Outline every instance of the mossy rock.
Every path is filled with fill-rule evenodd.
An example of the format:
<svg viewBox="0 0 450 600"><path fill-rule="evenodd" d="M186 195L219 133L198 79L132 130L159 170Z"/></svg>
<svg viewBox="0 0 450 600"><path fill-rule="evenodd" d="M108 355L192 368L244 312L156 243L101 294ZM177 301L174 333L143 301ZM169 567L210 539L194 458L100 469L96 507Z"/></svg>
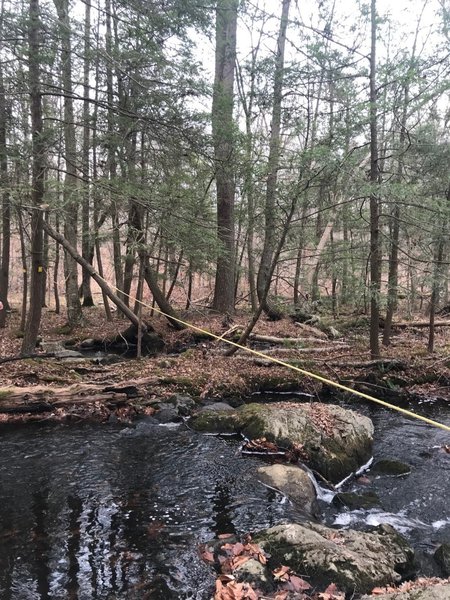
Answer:
<svg viewBox="0 0 450 600"><path fill-rule="evenodd" d="M284 402L280 403L262 404L253 403L245 405L233 411L204 411L192 420L191 424L194 429L205 432L231 432L242 433L249 439L265 438L279 446L288 448L294 444L303 446L308 459L308 465L319 472L327 479L333 482L338 482L364 464L371 457L373 426L371 420L352 411L333 405L314 403L306 404Z"/></svg>
<svg viewBox="0 0 450 600"><path fill-rule="evenodd" d="M450 577L450 544L443 544L435 551L434 557L436 561L442 569L443 573L446 577Z"/></svg>
<svg viewBox="0 0 450 600"><path fill-rule="evenodd" d="M390 526L382 525L370 532L360 532L352 530L338 530L315 524L283 524L258 533L253 540L271 555L273 563L286 565L309 580L312 585L323 587L334 582L341 591L351 594L369 592L375 587L395 584L401 582L402 578L411 576L415 572L414 552L403 538Z"/></svg>
<svg viewBox="0 0 450 600"><path fill-rule="evenodd" d="M391 459L383 459L378 461L371 467L370 472L372 474L379 475L398 476L402 476L407 475L411 473L411 467L407 464L400 461L395 460Z"/></svg>
<svg viewBox="0 0 450 600"><path fill-rule="evenodd" d="M365 509L369 509L380 506L380 498L373 492L367 492L362 494L358 494L350 492L345 492L336 494L333 499L333 504L339 508L343 506L351 510Z"/></svg>

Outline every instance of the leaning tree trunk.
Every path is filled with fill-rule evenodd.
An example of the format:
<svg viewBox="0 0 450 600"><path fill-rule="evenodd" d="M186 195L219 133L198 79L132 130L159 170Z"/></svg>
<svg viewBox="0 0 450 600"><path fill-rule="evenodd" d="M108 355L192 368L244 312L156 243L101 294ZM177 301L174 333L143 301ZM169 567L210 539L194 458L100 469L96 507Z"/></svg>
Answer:
<svg viewBox="0 0 450 600"><path fill-rule="evenodd" d="M130 321L134 325L137 327L141 326L140 321L131 309L114 293L110 287L102 277L100 277L91 264L83 258L65 237L55 231L49 224L44 222L44 229L49 235L51 237L60 244L71 257L75 261L83 268L87 270L91 276L105 294Z"/></svg>
<svg viewBox="0 0 450 600"><path fill-rule="evenodd" d="M216 12L216 38L215 75L212 112L212 127L214 147L217 199L217 223L218 239L221 246L217 263L213 304L213 308L221 312L234 312L235 267L234 209L235 185L233 163L233 117L237 14L238 4L236 0L218 0Z"/></svg>
<svg viewBox="0 0 450 600"><path fill-rule="evenodd" d="M29 354L35 349L40 325L42 310L42 293L44 288L42 280L45 275L42 262L43 258L43 212L41 206L43 202L44 190L45 160L45 142L43 138L42 101L40 86L40 71L41 29L39 0L30 0L29 27L28 33L29 41L29 76L30 98L30 110L32 134L32 186L31 197L33 208L31 233L31 269L30 306L27 318L21 352L23 354Z"/></svg>
<svg viewBox="0 0 450 600"><path fill-rule="evenodd" d="M264 244L257 279L257 290L259 302L263 302L263 310L272 319L278 319L282 317L282 313L268 300L269 296L265 291L270 288L271 266L276 244L277 231L276 226L276 204L278 173L280 157L281 119L282 95L284 75L284 63L286 35L290 5L290 0L283 0L274 76L273 102L267 177L265 207L264 212L265 219L264 238Z"/></svg>

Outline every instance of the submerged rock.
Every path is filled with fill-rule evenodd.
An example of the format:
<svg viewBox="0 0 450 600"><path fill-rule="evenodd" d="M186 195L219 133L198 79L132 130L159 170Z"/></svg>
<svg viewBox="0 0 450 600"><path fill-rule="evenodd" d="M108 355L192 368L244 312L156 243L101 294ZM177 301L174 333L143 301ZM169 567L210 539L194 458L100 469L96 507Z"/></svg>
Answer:
<svg viewBox="0 0 450 600"><path fill-rule="evenodd" d="M370 472L372 474L381 475L385 475L398 476L407 475L411 473L411 467L407 464L400 461L395 460L391 459L383 459L378 461L371 467Z"/></svg>
<svg viewBox="0 0 450 600"><path fill-rule="evenodd" d="M414 573L414 552L403 538L390 526L382 525L370 532L362 532L351 530L338 530L315 524L283 524L258 533L254 538L255 542L261 545L276 563L280 563L307 577L312 584L322 586L334 583L342 590L349 593L366 593L376 587L389 585L400 582L403 576L407 577Z"/></svg>
<svg viewBox="0 0 450 600"><path fill-rule="evenodd" d="M338 507L345 506L351 510L364 509L368 509L380 506L380 498L373 492L367 492L362 494L358 494L350 492L343 492L335 495L333 499L333 504Z"/></svg>
<svg viewBox="0 0 450 600"><path fill-rule="evenodd" d="M317 495L313 484L307 473L302 469L293 465L275 464L258 468L257 471L258 478L265 484L275 488L286 494L293 503L300 509L311 515L318 515Z"/></svg>
<svg viewBox="0 0 450 600"><path fill-rule="evenodd" d="M245 405L233 411L220 411L206 410L192 420L192 427L199 431L223 433L242 432L246 437L254 439L263 437L281 446L302 445L308 457L307 464L319 472L327 479L335 483L356 470L371 457L373 426L370 419L355 412L338 406L318 403L305 404L282 402L283 403L260 404L254 403Z"/></svg>

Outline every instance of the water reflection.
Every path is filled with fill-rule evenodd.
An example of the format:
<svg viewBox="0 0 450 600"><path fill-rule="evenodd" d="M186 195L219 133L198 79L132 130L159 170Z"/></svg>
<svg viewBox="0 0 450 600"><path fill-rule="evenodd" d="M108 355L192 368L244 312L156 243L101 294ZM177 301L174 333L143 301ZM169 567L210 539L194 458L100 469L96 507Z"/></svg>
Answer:
<svg viewBox="0 0 450 600"><path fill-rule="evenodd" d="M37 591L42 600L47 600L50 596L50 572L49 563L50 543L48 537L46 521L48 514L48 496L49 492L47 489L42 491L37 491L32 494L32 511L34 519L34 526L32 530L32 541L34 548L34 567L36 575Z"/></svg>
<svg viewBox="0 0 450 600"><path fill-rule="evenodd" d="M224 532L241 533L279 521L284 509L269 500L267 492L252 475L259 460L238 457L234 443L195 434L186 430L172 431L156 426L149 435L132 438L121 435L118 428L97 426L69 427L41 426L1 432L0 445L0 599L5 600L110 600L150 598L154 600L210 599L213 576L197 555L198 543Z"/></svg>
<svg viewBox="0 0 450 600"><path fill-rule="evenodd" d="M258 483L255 470L262 463L256 458L238 456L236 442L196 434L185 429L171 430L156 426L139 435L126 436L113 426L82 426L78 427L34 426L16 430L5 430L0 437L0 600L144 600L210 600L214 574L200 560L197 553L198 544L221 533L241 534L289 520L305 519L288 503L281 503L277 494ZM429 528L417 530L418 544L427 545L444 541L450 530L447 498L450 494L450 459L432 447L444 444L445 434L383 411L373 412L376 430L376 457L395 457L412 465L412 473L408 478L378 479L372 485L382 499L383 512L397 514L403 509L406 518L423 522Z"/></svg>

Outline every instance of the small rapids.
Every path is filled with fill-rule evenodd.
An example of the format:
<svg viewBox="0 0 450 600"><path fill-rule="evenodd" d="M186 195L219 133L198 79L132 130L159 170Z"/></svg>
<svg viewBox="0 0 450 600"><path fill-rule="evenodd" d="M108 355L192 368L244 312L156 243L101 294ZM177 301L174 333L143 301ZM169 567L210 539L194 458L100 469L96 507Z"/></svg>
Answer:
<svg viewBox="0 0 450 600"><path fill-rule="evenodd" d="M282 494L258 481L256 470L265 460L260 456L241 456L238 440L198 434L183 426L169 427L141 423L133 432L116 425L32 425L19 428L3 428L0 437L0 596L2 600L99 599L209 600L215 576L197 555L198 544L223 533L245 533L289 521L304 521L305 517ZM438 544L450 540L450 456L441 449L450 440L445 432L376 407L352 405L373 419L375 427L374 462L382 458L393 458L411 465L410 475L398 477L371 474L370 469L362 477L354 476L344 483L339 491L374 492L380 497L380 507L350 511L332 504L333 492L318 488L325 523L341 527L361 528L387 521L403 533L420 553L430 554ZM449 407L421 406L421 410L450 425ZM432 567L424 561L423 572L432 572Z"/></svg>

